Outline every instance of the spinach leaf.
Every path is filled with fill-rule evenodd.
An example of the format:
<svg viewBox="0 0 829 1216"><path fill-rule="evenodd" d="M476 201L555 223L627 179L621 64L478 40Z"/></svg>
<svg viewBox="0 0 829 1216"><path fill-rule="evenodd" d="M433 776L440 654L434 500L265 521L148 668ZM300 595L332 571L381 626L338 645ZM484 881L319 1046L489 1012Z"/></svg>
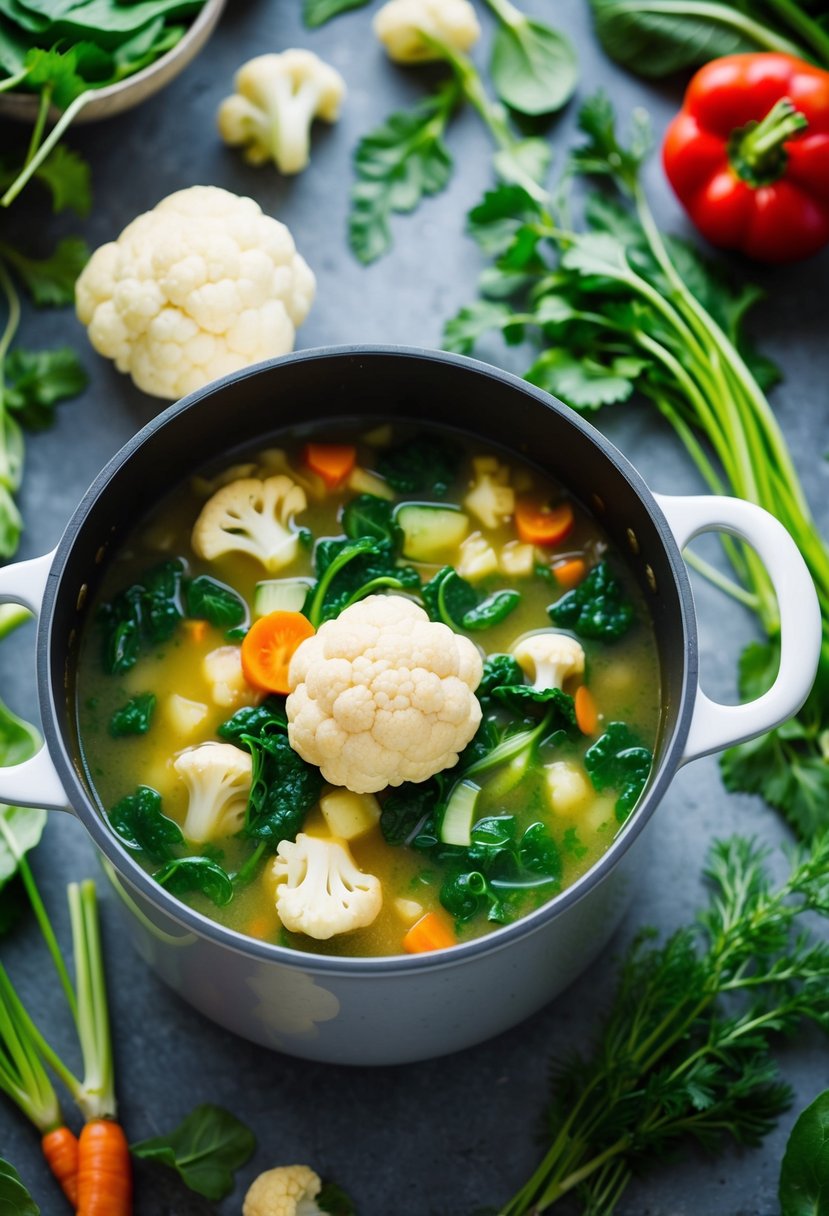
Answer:
<svg viewBox="0 0 829 1216"><path fill-rule="evenodd" d="M303 0L303 18L305 25L311 28L317 28L336 16L348 11L365 7L371 0Z"/></svg>
<svg viewBox="0 0 829 1216"><path fill-rule="evenodd" d="M482 679L476 690L476 696L484 709L489 708L492 702L494 690L498 687L520 685L524 678L524 673L518 662L512 655L504 654L491 654L484 661Z"/></svg>
<svg viewBox="0 0 829 1216"><path fill-rule="evenodd" d="M119 592L111 602L99 605L97 620L102 632L102 659L105 670L111 674L119 674L129 670L136 664L143 643L158 644L167 641L172 637L183 615L179 604L180 587L184 566L179 559L163 562L147 571L141 581Z"/></svg>
<svg viewBox="0 0 829 1216"><path fill-rule="evenodd" d="M122 707L114 712L110 720L109 727L110 734L114 737L145 734L148 732L156 703L156 697L151 692L134 697Z"/></svg>
<svg viewBox="0 0 829 1216"><path fill-rule="evenodd" d="M511 917L503 902L495 892L484 874L479 871L474 870L451 874L445 879L441 887L439 896L441 904L457 923L463 924L471 920L483 910L488 908L487 919L497 923L506 923Z"/></svg>
<svg viewBox="0 0 829 1216"><path fill-rule="evenodd" d="M18 873L18 857L30 851L39 844L47 819L46 812L42 809L0 805L0 817L3 821L3 827L0 831L0 890ZM11 837L12 843L7 839L7 834Z"/></svg>
<svg viewBox="0 0 829 1216"><path fill-rule="evenodd" d="M176 895L181 896L194 891L198 891L204 894L218 906L224 906L232 900L234 891L231 878L218 862L206 856L180 857L169 861L155 873L154 877L158 883Z"/></svg>
<svg viewBox="0 0 829 1216"><path fill-rule="evenodd" d="M557 688L537 689L524 683L519 685L499 686L493 690L493 697L516 713L529 716L538 716L539 710L547 718L550 732L561 730L571 733L576 730L576 717L573 697Z"/></svg>
<svg viewBox="0 0 829 1216"><path fill-rule="evenodd" d="M344 531L347 537L354 540L364 537L380 542L385 542L392 550L399 552L402 542L402 531L393 518L394 504L386 500L371 494L362 494L347 504L343 512L342 521Z"/></svg>
<svg viewBox="0 0 829 1216"><path fill-rule="evenodd" d="M473 826L471 834L472 843L467 850L454 850L449 859L454 868L442 885L440 899L443 907L462 924L485 910L490 921L506 924L515 915L510 900L524 889L541 887L550 895L560 883L562 868L560 852L547 827L539 822L531 824L519 838L515 815L485 817Z"/></svg>
<svg viewBox="0 0 829 1216"><path fill-rule="evenodd" d="M264 734L257 738L251 735L243 736L241 742L250 750L253 760L252 782L246 814L245 832L249 837L268 842L274 849L281 840L293 840L301 829L306 815L319 799L324 783L319 769L306 763L291 747L285 735Z"/></svg>
<svg viewBox="0 0 829 1216"><path fill-rule="evenodd" d="M149 641L154 644L169 641L183 616L179 605L180 589L184 566L178 558L163 562L147 571L142 578L143 589L142 604L143 618L142 622L144 631Z"/></svg>
<svg viewBox="0 0 829 1216"><path fill-rule="evenodd" d="M345 608L377 590L388 588L399 590L420 588L420 576L413 567L397 565L394 551L385 543L365 537L353 541L346 538L320 540L316 545L314 557L318 582L309 593L303 612L315 626L340 614Z"/></svg>
<svg viewBox="0 0 829 1216"><path fill-rule="evenodd" d="M12 1165L0 1157L0 1211L11 1216L39 1216L40 1208L34 1201L19 1175Z"/></svg>
<svg viewBox="0 0 829 1216"><path fill-rule="evenodd" d="M555 625L571 629L581 637L609 641L617 640L627 632L634 618L633 604L625 597L621 584L612 573L607 562L603 561L592 569L583 581L548 608L548 614Z"/></svg>
<svg viewBox="0 0 829 1216"><path fill-rule="evenodd" d="M490 72L495 89L504 103L524 115L537 116L551 113L560 109L571 99L578 81L578 65L573 45L566 36L541 22L526 16L507 0L486 0L498 18L499 26L493 42L490 63Z"/></svg>
<svg viewBox="0 0 829 1216"><path fill-rule="evenodd" d="M184 839L179 824L163 814L161 796L156 790L146 786L139 786L135 792L122 798L108 813L109 822L119 839L130 849L145 852L153 861L166 861L170 859L176 846L184 845Z"/></svg>
<svg viewBox="0 0 829 1216"><path fill-rule="evenodd" d="M287 730L287 718L285 708L286 698L270 694L259 706L243 707L219 727L217 732L220 737L248 750L243 737L249 736L257 740L264 736L278 734L285 734Z"/></svg>
<svg viewBox="0 0 829 1216"><path fill-rule="evenodd" d="M185 601L188 616L195 619L204 619L216 627L226 629L238 626L247 618L247 606L235 590L208 576L203 575L185 583Z"/></svg>
<svg viewBox="0 0 829 1216"><path fill-rule="evenodd" d="M779 1185L781 1216L829 1216L829 1090L825 1090L799 1116L789 1137L781 1167Z"/></svg>
<svg viewBox="0 0 829 1216"><path fill-rule="evenodd" d="M435 817L443 799L445 784L445 774L438 774L421 783L404 782L383 800L380 822L381 831L386 842L393 846L400 846L410 841L420 827L427 819Z"/></svg>
<svg viewBox="0 0 829 1216"><path fill-rule="evenodd" d="M348 1195L337 1184L327 1181L323 1181L322 1188L316 1197L315 1202L321 1211L331 1216L358 1216L356 1206Z"/></svg>
<svg viewBox="0 0 829 1216"><path fill-rule="evenodd" d="M608 788L616 789L619 794L616 804L616 817L620 823L625 821L633 809L647 781L654 760L650 750L641 745L624 722L614 722L609 724L605 732L587 751L584 758L585 767L596 790L601 792Z"/></svg>
<svg viewBox="0 0 829 1216"><path fill-rule="evenodd" d="M422 589L423 601L432 620L444 623L454 630L480 631L501 622L517 607L521 599L520 593L512 590L498 591L480 601L474 587L465 580L450 566L444 566Z"/></svg>
<svg viewBox="0 0 829 1216"><path fill-rule="evenodd" d="M435 435L422 435L382 450L378 460L378 471L394 489L403 494L428 494L443 499L457 475L462 457L462 450L456 442L448 437Z"/></svg>
<svg viewBox="0 0 829 1216"><path fill-rule="evenodd" d="M211 1104L203 1104L196 1107L177 1127L167 1134L142 1141L130 1146L131 1154L139 1159L157 1162L174 1170L190 1190L215 1203L231 1193L235 1183L234 1172L249 1160L256 1148L256 1140L249 1128L224 1108Z"/></svg>

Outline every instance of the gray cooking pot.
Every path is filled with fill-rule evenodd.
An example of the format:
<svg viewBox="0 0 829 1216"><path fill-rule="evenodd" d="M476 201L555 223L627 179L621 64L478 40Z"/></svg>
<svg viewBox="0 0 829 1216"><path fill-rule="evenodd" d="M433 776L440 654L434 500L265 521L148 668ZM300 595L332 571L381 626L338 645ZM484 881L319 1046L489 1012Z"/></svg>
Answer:
<svg viewBox="0 0 829 1216"><path fill-rule="evenodd" d="M24 604L38 614L37 676L46 746L28 762L0 771L0 802L74 810L99 849L139 952L167 983L207 1016L246 1038L300 1056L339 1063L383 1064L404 1062L455 1051L498 1033L529 1015L567 986L606 943L631 897L639 869L646 826L680 764L758 734L784 721L800 707L813 683L822 627L815 590L793 541L773 517L744 501L715 497L654 496L624 457L579 416L536 388L485 364L436 352L377 347L303 351L220 380L161 413L115 456L87 492L54 553L0 570L0 601ZM406 418L455 426L517 454L563 482L598 519L630 566L652 612L661 666L662 711L653 772L639 805L605 855L575 884L529 916L479 939L436 954L364 959L314 956L249 938L206 919L156 884L108 829L80 759L74 703L78 640L107 560L135 524L172 486L205 464L285 430L349 418L380 420ZM710 529L728 532L748 542L766 564L778 594L782 624L781 668L772 690L746 706L714 704L699 688L697 634L692 593L680 551L692 537Z"/></svg>

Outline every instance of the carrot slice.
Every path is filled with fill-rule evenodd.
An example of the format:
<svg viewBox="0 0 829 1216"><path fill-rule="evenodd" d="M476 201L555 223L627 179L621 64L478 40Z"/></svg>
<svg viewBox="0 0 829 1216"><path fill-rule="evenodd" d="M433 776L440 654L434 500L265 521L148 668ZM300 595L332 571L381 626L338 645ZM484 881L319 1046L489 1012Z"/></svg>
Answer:
<svg viewBox="0 0 829 1216"><path fill-rule="evenodd" d="M356 465L356 449L353 445L337 444L308 443L305 448L305 462L311 470L321 476L329 489L337 488L348 476Z"/></svg>
<svg viewBox="0 0 829 1216"><path fill-rule="evenodd" d="M184 623L185 630L194 644L199 644L204 641L208 630L208 621L200 619L187 619Z"/></svg>
<svg viewBox="0 0 829 1216"><path fill-rule="evenodd" d="M572 529L575 521L573 510L569 503L563 503L555 507L550 507L535 500L523 498L517 501L515 509L515 523L519 538L522 542L543 546L555 545L565 539Z"/></svg>
<svg viewBox="0 0 829 1216"><path fill-rule="evenodd" d="M458 943L453 931L444 918L435 912L428 912L417 921L408 931L403 940L403 948L410 953L418 953L447 948Z"/></svg>
<svg viewBox="0 0 829 1216"><path fill-rule="evenodd" d="M586 562L580 558L572 558L552 566L552 570L559 585L566 590L571 589L583 581L587 571Z"/></svg>
<svg viewBox="0 0 829 1216"><path fill-rule="evenodd" d="M577 725L584 735L593 736L597 731L599 723L597 706L593 697L586 685L581 685L576 692L574 702Z"/></svg>
<svg viewBox="0 0 829 1216"><path fill-rule="evenodd" d="M132 1216L132 1178L129 1148L124 1132L118 1123L105 1119L95 1119L86 1124L79 1139L78 1192L77 1216Z"/></svg>
<svg viewBox="0 0 829 1216"><path fill-rule="evenodd" d="M77 1138L71 1130L65 1126L60 1126L44 1134L41 1141L42 1152L50 1169L73 1208L77 1208L78 1198L78 1166L79 1148Z"/></svg>
<svg viewBox="0 0 829 1216"><path fill-rule="evenodd" d="M284 694L289 692L288 671L291 658L301 643L315 633L314 627L302 613L281 610L272 612L256 621L243 639L241 649L241 659L244 676L251 685L265 691Z"/></svg>

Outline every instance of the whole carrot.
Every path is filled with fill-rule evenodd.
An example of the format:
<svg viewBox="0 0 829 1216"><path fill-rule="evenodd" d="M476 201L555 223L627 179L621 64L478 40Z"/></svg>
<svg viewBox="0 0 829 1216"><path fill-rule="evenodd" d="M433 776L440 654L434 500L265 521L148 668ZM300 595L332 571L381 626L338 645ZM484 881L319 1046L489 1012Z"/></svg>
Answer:
<svg viewBox="0 0 829 1216"><path fill-rule="evenodd" d="M65 1126L59 1126L43 1134L41 1141L42 1152L50 1169L73 1208L78 1206L78 1160L79 1152L78 1139L70 1129Z"/></svg>
<svg viewBox="0 0 829 1216"><path fill-rule="evenodd" d="M128 1143L120 1125L112 1120L100 1118L91 1120L84 1126L79 1139L79 1149L77 1199L77 1216L132 1216L132 1174Z"/></svg>

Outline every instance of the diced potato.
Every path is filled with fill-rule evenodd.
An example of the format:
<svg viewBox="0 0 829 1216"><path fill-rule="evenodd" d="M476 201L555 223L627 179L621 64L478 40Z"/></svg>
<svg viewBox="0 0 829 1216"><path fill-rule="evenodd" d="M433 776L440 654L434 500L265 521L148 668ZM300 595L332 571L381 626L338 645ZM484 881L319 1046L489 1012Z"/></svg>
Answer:
<svg viewBox="0 0 829 1216"><path fill-rule="evenodd" d="M404 923L409 924L415 923L424 913L424 907L416 901L402 898L396 898L393 902L393 907L395 912Z"/></svg>
<svg viewBox="0 0 829 1216"><path fill-rule="evenodd" d="M227 708L256 703L262 697L246 682L241 663L241 647L228 645L216 649L208 653L203 660L202 669L205 680L211 685L213 702L217 705Z"/></svg>
<svg viewBox="0 0 829 1216"><path fill-rule="evenodd" d="M533 545L524 543L517 540L508 541L502 548L500 556L500 568L506 574L514 576L528 576L533 573L535 561L535 550Z"/></svg>
<svg viewBox="0 0 829 1216"><path fill-rule="evenodd" d="M591 796L591 787L586 776L580 768L568 761L557 761L545 766L548 791L551 806L554 813L565 816L570 815L584 805Z"/></svg>
<svg viewBox="0 0 829 1216"><path fill-rule="evenodd" d="M459 575L467 580L474 581L485 577L498 571L498 558L496 552L480 532L475 532L466 538L460 546L459 557L456 568Z"/></svg>
<svg viewBox="0 0 829 1216"><path fill-rule="evenodd" d="M500 464L495 457L479 457L472 460L475 477L475 482L463 502L464 507L474 515L486 528L495 528L513 515L515 507L515 494L509 484L510 472L509 468Z"/></svg>
<svg viewBox="0 0 829 1216"><path fill-rule="evenodd" d="M196 732L207 716L209 712L208 706L200 702L188 699L178 694L171 694L164 701L162 705L162 714L165 725L170 732L182 740L187 740Z"/></svg>
<svg viewBox="0 0 829 1216"><path fill-rule="evenodd" d="M584 816L582 821L586 830L596 832L606 828L615 831L619 826L615 812L615 796L605 796L596 799Z"/></svg>
<svg viewBox="0 0 829 1216"><path fill-rule="evenodd" d="M347 480L347 487L356 493L373 495L390 501L394 501L394 492L386 482L367 470L357 466L352 470Z"/></svg>
<svg viewBox="0 0 829 1216"><path fill-rule="evenodd" d="M364 442L370 446L379 447L384 447L391 444L393 437L392 425L388 424L383 424L366 433L363 437Z"/></svg>
<svg viewBox="0 0 829 1216"><path fill-rule="evenodd" d="M381 809L377 798L372 794L360 794L344 789L336 789L320 798L320 807L331 834L345 840L351 840L363 835L376 826L380 819Z"/></svg>

